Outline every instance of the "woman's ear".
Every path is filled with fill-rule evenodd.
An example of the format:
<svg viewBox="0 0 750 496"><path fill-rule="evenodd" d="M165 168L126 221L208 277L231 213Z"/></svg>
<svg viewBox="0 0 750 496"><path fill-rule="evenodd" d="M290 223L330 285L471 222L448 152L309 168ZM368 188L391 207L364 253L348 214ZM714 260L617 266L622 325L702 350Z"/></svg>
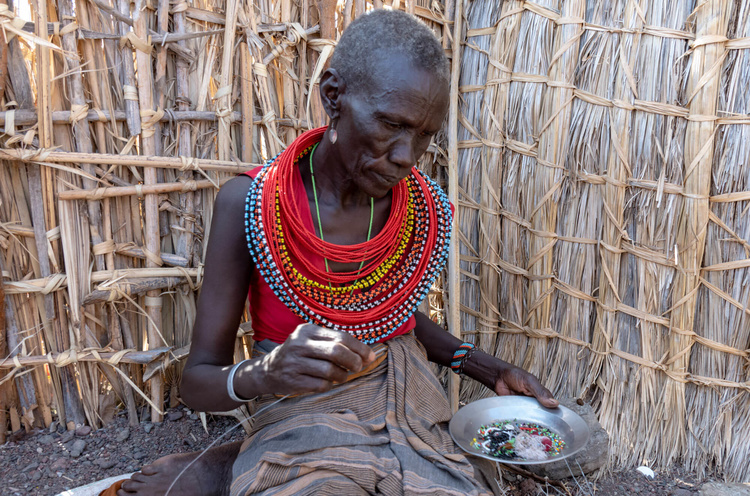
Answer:
<svg viewBox="0 0 750 496"><path fill-rule="evenodd" d="M342 98L346 90L346 83L335 69L328 68L323 73L320 80L319 88L322 104L331 121L338 119L340 111Z"/></svg>

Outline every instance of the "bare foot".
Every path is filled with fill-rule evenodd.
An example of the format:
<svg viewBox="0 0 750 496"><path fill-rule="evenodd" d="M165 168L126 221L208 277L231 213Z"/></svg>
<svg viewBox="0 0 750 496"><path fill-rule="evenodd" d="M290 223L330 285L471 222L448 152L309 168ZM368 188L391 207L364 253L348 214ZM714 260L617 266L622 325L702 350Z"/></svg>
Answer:
<svg viewBox="0 0 750 496"><path fill-rule="evenodd" d="M180 475L184 468L196 459L201 452L171 455L158 459L152 464L145 466L122 485L116 496L166 496L168 489L171 496L223 496L228 495L232 474L232 466L240 449L242 442L236 442L223 445L210 449L191 465Z"/></svg>

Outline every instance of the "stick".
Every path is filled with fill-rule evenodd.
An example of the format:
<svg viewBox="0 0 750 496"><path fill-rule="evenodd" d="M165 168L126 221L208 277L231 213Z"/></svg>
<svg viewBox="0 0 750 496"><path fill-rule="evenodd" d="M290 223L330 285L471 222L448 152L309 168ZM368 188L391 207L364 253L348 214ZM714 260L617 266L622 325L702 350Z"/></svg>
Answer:
<svg viewBox="0 0 750 496"><path fill-rule="evenodd" d="M248 48L247 43L243 41L239 47L240 52L241 72L240 76L242 116L244 117L241 132L242 139L241 158L244 162L251 162L253 155L253 126L254 122L253 109L253 102L252 65Z"/></svg>
<svg viewBox="0 0 750 496"><path fill-rule="evenodd" d="M112 279L124 278L167 277L199 277L201 274L201 269L195 268L190 268L186 269L176 267L172 268L158 268L124 269L99 271L91 273L91 283L102 282ZM16 294L39 293L48 293L62 289L67 288L67 275L63 273L57 273L46 278L26 280L15 282L5 282L5 289L6 295Z"/></svg>
<svg viewBox="0 0 750 496"><path fill-rule="evenodd" d="M120 50L121 61L119 74L120 82L122 86L125 110L127 116L128 130L131 136L135 136L141 133L141 122L138 103L137 96L132 93L136 91L136 85L133 65L132 62L132 52L127 45L123 45ZM118 0L119 10L123 17L132 21L130 10L130 0ZM121 36L125 36L132 24L121 22L117 25Z"/></svg>
<svg viewBox="0 0 750 496"><path fill-rule="evenodd" d="M187 192L180 195L180 206L185 215L180 216L180 225L183 229L177 243L176 253L188 261L192 260L194 240L193 233L195 226L195 195L191 192ZM190 107L189 64L184 60L180 58L176 61L177 94L176 101L179 112L186 112ZM179 156L192 157L191 126L187 124L177 124L179 140L178 150ZM185 12L175 12L174 17L175 27L178 35L185 33L186 27ZM194 180L194 175L192 171L184 171L180 178L186 180ZM232 112L230 119L233 123L235 118L241 121L242 115L238 113ZM212 116L211 120L217 119L216 112L205 112ZM187 44L180 40L179 45L187 50ZM243 129L247 126L243 124Z"/></svg>
<svg viewBox="0 0 750 496"><path fill-rule="evenodd" d="M131 297L147 293L160 295L157 290L174 287L187 281L180 277L155 277L153 278L129 279L124 279L112 284L108 285L106 289L97 289L88 294L83 300L82 305L88 305L123 299L126 296Z"/></svg>
<svg viewBox="0 0 750 496"><path fill-rule="evenodd" d="M153 103L153 80L150 54L135 48L135 56L137 68L137 80L139 104L141 115L148 116L141 122L141 139L143 154L148 155L156 155L155 123L152 117L155 110ZM159 220L159 214L156 195L147 195L144 204L146 249L152 253L160 253ZM159 331L155 326L161 323L161 306L151 303L160 297L159 291L150 291L147 296L146 310L149 316L148 333L149 344L161 343L162 339ZM159 376L151 379L151 399L158 408L152 407L152 420L156 422L162 421L161 407L163 403L163 378ZM147 12L145 8L141 11L134 13L134 33L141 40L145 41L148 35L147 24ZM144 172L145 185L153 185L157 183L157 177L155 168L146 168ZM149 259L147 267L156 267L155 263Z"/></svg>
<svg viewBox="0 0 750 496"><path fill-rule="evenodd" d="M38 276L45 277L51 274L50 260L47 244L45 210L49 196L44 194L41 170L37 165L30 164L27 169L29 192L29 200L31 208L32 224L35 234L36 254L39 265ZM36 47L37 91L37 101L41 104L38 127L40 144L47 147L52 147L52 128L50 114L51 108L50 49L40 44ZM50 341L55 341L58 345L65 338L67 330L62 328L60 319L56 319L54 295L44 295L39 311L44 333ZM51 419L48 402L43 393L47 379L35 373L35 381L41 387L31 392L31 381L24 382L26 395L33 394L33 402L39 405L46 426ZM83 420L80 410L80 400L76 394L70 395L63 394L62 399L59 395L57 400L64 400L66 413L70 414L70 410L74 408L73 417L76 421ZM46 27L47 15L47 4L38 0L35 5L37 25ZM68 369L61 374L61 380L69 386L74 380L72 372ZM47 41L47 34L38 29L36 35ZM47 217L50 223L54 223L54 212ZM29 400L32 396L27 396L23 399ZM19 396L23 396L19 388Z"/></svg>
<svg viewBox="0 0 750 496"><path fill-rule="evenodd" d="M97 153L49 152L42 150L31 151L18 149L0 149L0 159L40 163L99 164L113 166L132 166L143 167L148 169L158 167L198 171L203 170L212 170L230 173L241 173L252 169L262 164L241 163L213 160L178 157L161 157L150 155L121 155Z"/></svg>
<svg viewBox="0 0 750 496"><path fill-rule="evenodd" d="M232 178L225 178L215 182L206 180L198 181L191 181L172 183L160 183L155 185L118 187L108 187L85 190L70 190L59 193L59 200L100 200L104 198L109 198L136 195L139 197L143 197L154 194L161 194L173 192L180 192L185 193L207 188L221 186Z"/></svg>
<svg viewBox="0 0 750 496"><path fill-rule="evenodd" d="M18 36L10 40L7 45L8 51L8 62L7 69L14 92L15 100L17 102L19 109L26 109L33 108L35 99L31 89L30 79L27 70L23 52L19 43Z"/></svg>
<svg viewBox="0 0 750 496"><path fill-rule="evenodd" d="M146 364L161 357L170 351L170 348L157 348L155 349L142 351L132 350L108 351L88 350L77 351L74 359L72 363L83 362L108 362L114 357L120 355L116 363ZM17 357L17 361L10 357L0 361L0 369L15 368L19 362L22 367L43 365L57 362L64 358L66 361L72 357L69 349L66 353L49 353L45 355L27 356Z"/></svg>
<svg viewBox="0 0 750 496"><path fill-rule="evenodd" d="M9 407L8 395L8 391L10 387L10 383L0 385L0 446L6 442L6 435L8 419L6 411ZM5 308L6 304L4 287L2 277L0 277L0 356L4 357L7 356L6 333L6 329ZM5 371L0 371L0 382L2 382L5 375Z"/></svg>
<svg viewBox="0 0 750 496"><path fill-rule="evenodd" d="M116 351L124 349L124 342L123 329L120 323L120 319L114 301L108 305L109 329L111 344ZM139 422L134 390L126 384L124 380L120 380L122 393L127 407L129 424L132 426L137 426ZM111 221L112 216L111 207L112 200L106 199L102 202L104 207L104 228L105 242L114 244ZM115 270L114 254L110 252L106 252L105 257L108 270ZM134 245L126 244L125 246L120 245L121 250L127 246L131 251L140 251L142 255L144 250ZM123 373L128 374L128 367L123 367ZM161 259L167 263L164 254L161 254ZM115 251L119 246L115 244ZM93 249L97 249L96 245Z"/></svg>
<svg viewBox="0 0 750 496"><path fill-rule="evenodd" d="M318 6L321 32L321 37L325 39L336 40L336 28L335 24L336 12L335 13L336 5L336 0L316 0Z"/></svg>
<svg viewBox="0 0 750 496"><path fill-rule="evenodd" d="M216 112L219 117L218 144L218 154L219 160L228 160L230 156L230 123L228 117L232 107L232 72L233 68L232 61L234 53L234 42L236 34L235 26L236 22L239 3L237 0L228 0L226 8L226 28L224 34L224 39L220 80L219 88L216 93L222 96L216 97Z"/></svg>
<svg viewBox="0 0 750 496"><path fill-rule="evenodd" d="M179 110L177 111L169 111L159 118L159 122L182 122L199 121L214 122L219 121L216 112L206 111L199 111ZM126 111L116 110L112 111L108 110L97 109L86 112L85 119L91 122L96 121L102 122L121 121L128 120ZM37 123L37 115L35 110L14 110L14 121L16 126L29 126ZM275 120L280 126L303 130L309 129L309 123L303 119L295 119L283 118ZM70 124L71 111L52 111L52 123L57 124ZM234 123L242 121L249 122L242 112L231 112L228 117L230 122ZM6 112L0 112L0 124L4 125L6 121ZM262 119L254 116L252 123L257 125L262 123ZM178 105L187 108L188 105L183 104L178 101Z"/></svg>
<svg viewBox="0 0 750 496"><path fill-rule="evenodd" d="M143 249L134 245L115 245L115 252L120 255L128 256L141 259L147 259ZM159 255L164 264L176 267L188 267L188 261L186 258L176 255L163 252ZM107 269L111 271L115 269Z"/></svg>
<svg viewBox="0 0 750 496"><path fill-rule="evenodd" d="M6 79L8 75L8 52L9 48L5 37L0 38L0 101L6 100L5 99ZM0 432L2 432L0 440L4 439L4 435L5 423L0 423ZM2 411L2 407L0 404L0 411ZM5 1L0 4L5 5ZM0 415L4 415L3 411Z"/></svg>
<svg viewBox="0 0 750 496"><path fill-rule="evenodd" d="M448 188L449 198L453 205L459 205L458 180L458 106L460 66L462 30L462 0L456 0L456 10L454 21L450 91L449 124L448 136L449 144ZM455 218L452 224L451 243L448 262L448 330L457 338L461 339L460 298L460 243L458 235L458 222ZM460 386L460 377L456 374L449 374L449 397L451 408L454 412L458 409Z"/></svg>
<svg viewBox="0 0 750 496"><path fill-rule="evenodd" d="M19 355L23 347L22 339L17 322L12 298L10 297L6 288L4 301L5 309L5 336L7 341L8 355L11 359ZM37 406L36 396L32 376L26 375L15 380L16 388L18 392L18 403L21 407L25 418L26 412L33 412ZM14 431L19 428L18 418L13 416L17 413L14 407L10 408L11 418L11 426ZM0 272L4 270L4 262L2 257L0 257ZM27 421L24 424L28 431L31 427ZM41 419L37 418L37 422Z"/></svg>

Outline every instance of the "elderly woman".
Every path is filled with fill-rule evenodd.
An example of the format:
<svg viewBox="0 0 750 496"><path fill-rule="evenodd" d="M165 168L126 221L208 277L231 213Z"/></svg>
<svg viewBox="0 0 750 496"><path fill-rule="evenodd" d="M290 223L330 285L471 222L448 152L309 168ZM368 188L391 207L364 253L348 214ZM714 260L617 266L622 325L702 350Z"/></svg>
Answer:
<svg viewBox="0 0 750 496"><path fill-rule="evenodd" d="M442 48L430 30L411 16L397 11L376 11L359 18L346 30L320 83L320 95L331 124L305 133L263 168L231 180L217 196L190 356L184 371L181 390L184 401L197 410L230 410L255 397L260 410L247 441L212 449L175 482L171 494L406 494L461 495L490 493L486 483L452 441L446 428L451 412L442 387L429 368L428 359L461 372L500 394L529 394L551 408L558 404L534 376L454 338L416 309L445 264L453 210L441 188L413 167L442 126L448 107L449 72ZM163 494L195 454L163 458L125 483L117 494ZM255 358L232 366L235 337L248 294L256 343Z"/></svg>

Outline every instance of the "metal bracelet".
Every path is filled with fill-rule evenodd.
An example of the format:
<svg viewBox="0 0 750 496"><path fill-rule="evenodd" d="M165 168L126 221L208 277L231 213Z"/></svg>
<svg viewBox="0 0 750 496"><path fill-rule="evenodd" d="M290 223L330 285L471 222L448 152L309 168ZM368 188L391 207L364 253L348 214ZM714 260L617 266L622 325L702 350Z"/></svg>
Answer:
<svg viewBox="0 0 750 496"><path fill-rule="evenodd" d="M246 359L234 365L231 369L227 378L227 392L230 398L234 401L240 403L245 403L251 400L241 398L237 395L234 386L234 378L237 371L244 363L251 359Z"/></svg>

